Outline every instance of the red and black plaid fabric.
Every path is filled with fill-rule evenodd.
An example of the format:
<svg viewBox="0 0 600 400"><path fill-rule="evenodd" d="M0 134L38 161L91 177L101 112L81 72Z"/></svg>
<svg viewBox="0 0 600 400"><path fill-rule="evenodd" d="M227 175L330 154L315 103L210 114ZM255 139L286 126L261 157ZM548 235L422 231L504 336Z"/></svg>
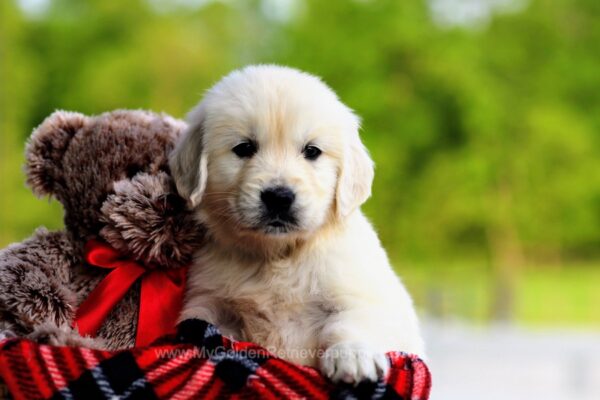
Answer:
<svg viewBox="0 0 600 400"><path fill-rule="evenodd" d="M214 326L198 320L189 320L180 324L177 336L162 339L151 346L116 352L99 351L82 348L58 347L39 344L23 339L10 339L0 343L0 380L4 381L13 399L146 399L249 398L271 399L292 398L322 399L335 398L358 398L428 400L431 383L431 377L426 365L417 357L397 352L387 353L392 366L385 380L375 383L362 383L355 387L347 384L334 385L312 368L296 365L275 357L260 347L250 343L235 342L221 336Z"/></svg>

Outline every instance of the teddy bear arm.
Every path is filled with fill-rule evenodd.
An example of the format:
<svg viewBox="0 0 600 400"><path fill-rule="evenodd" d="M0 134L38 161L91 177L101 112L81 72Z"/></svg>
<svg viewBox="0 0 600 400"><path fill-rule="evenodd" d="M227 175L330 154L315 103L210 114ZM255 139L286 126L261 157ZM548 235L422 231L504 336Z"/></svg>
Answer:
<svg viewBox="0 0 600 400"><path fill-rule="evenodd" d="M69 287L69 270L73 268L74 260L68 252L69 246L65 246L66 233L60 232L50 232L43 230L38 230L33 236L23 242L12 245L0 252L0 326L5 330L9 329L18 334L28 334L34 331L36 326L51 324L58 326L70 324L76 304L76 297L74 293Z"/></svg>

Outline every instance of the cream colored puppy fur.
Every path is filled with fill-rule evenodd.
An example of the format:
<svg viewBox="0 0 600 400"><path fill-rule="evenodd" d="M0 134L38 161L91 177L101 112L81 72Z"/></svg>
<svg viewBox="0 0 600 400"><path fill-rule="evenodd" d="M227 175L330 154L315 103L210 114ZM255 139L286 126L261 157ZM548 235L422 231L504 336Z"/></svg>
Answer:
<svg viewBox="0 0 600 400"><path fill-rule="evenodd" d="M200 318L216 324L225 334L237 339L257 342L287 360L321 368L322 372L335 381L357 382L364 379L374 380L386 373L389 365L383 353L395 349L422 355L423 345L411 299L394 272L373 228L358 207L370 196L374 166L358 135L359 120L350 109L340 102L334 92L316 77L290 68L262 64L232 72L207 92L203 100L188 116L190 127L171 157L171 169L181 193L197 211L197 217L208 227L209 241L197 255L195 264L190 270L186 299L181 319ZM293 207L296 223L284 228L263 225L261 221L262 206L260 193L272 185L284 185L296 193ZM256 152L248 157L239 157L231 149L246 141L255 144ZM307 145L315 146L323 153L312 161L304 152Z"/></svg>

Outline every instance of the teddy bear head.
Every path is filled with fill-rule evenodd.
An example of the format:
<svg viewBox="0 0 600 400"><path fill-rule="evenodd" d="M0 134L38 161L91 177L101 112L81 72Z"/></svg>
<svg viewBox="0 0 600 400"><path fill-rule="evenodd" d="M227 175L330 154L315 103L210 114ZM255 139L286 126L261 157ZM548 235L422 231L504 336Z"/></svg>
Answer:
<svg viewBox="0 0 600 400"><path fill-rule="evenodd" d="M49 116L32 134L26 149L26 166L27 182L37 196L53 196L63 205L65 227L75 241L83 243L91 239L101 239L124 254L137 260L148 266L178 266L188 263L202 239L203 231L186 207L185 201L178 195L168 167L168 155L185 128L185 123L167 116L143 111L118 110L97 116L89 117L78 113L58 111Z"/></svg>

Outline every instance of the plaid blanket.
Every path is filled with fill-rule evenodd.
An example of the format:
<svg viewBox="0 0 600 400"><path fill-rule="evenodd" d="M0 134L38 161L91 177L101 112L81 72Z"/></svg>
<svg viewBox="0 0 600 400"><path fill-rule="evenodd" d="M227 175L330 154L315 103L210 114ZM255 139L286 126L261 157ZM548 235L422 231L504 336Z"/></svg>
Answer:
<svg viewBox="0 0 600 400"><path fill-rule="evenodd" d="M292 364L276 357L257 345L229 340L221 335L215 327L203 321L189 320L180 324L177 335L163 338L150 346L115 352L91 350L86 348L58 347L40 344L23 339L9 339L0 343L0 380L4 381L11 397L17 399L179 399L212 398L269 399L292 398L324 399L331 398L358 398L428 400L431 380L427 367L418 357L397 352L387 353L392 366L385 380L374 383L364 382L355 387L347 384L334 385L312 368Z"/></svg>

